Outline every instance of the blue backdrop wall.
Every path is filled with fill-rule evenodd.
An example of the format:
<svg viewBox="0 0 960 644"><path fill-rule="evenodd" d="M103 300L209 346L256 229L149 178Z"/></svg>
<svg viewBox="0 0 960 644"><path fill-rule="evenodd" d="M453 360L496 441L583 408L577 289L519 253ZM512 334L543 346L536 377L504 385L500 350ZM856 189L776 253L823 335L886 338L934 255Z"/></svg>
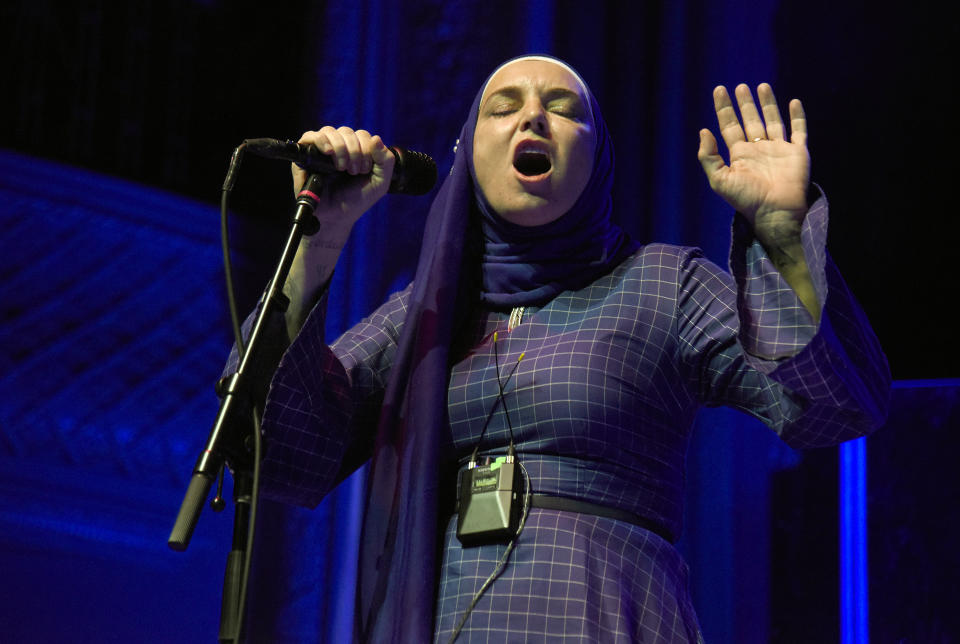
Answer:
<svg viewBox="0 0 960 644"><path fill-rule="evenodd" d="M938 216L948 168L929 137L911 136L888 123L917 122L906 81L919 85L935 77L954 28L878 7L784 0L656 3L362 1L282 4L139 0L115 7L102 3L12 2L0 9L2 83L11 98L0 107L0 517L0 630L9 641L207 642L216 638L221 582L232 520L206 510L187 553L172 553L165 543L193 464L217 409L212 387L229 346L214 206L230 151L243 137L292 137L324 123L359 125L434 156L444 173L466 109L485 74L507 57L533 51L553 53L577 66L597 94L617 143L616 217L638 239L698 245L716 262L725 263L730 213L706 186L695 158L698 128L714 124L710 91L714 85L772 81L782 101L799 94L810 115L814 178L825 186L834 208L830 248L876 324L898 378L940 378L897 390L895 421L869 453L871 507L905 507L908 496L880 483L894 479L915 486L923 505L909 521L887 513L870 525L871 584L897 580L903 600L919 606L900 621L874 610L871 623L876 640L934 641L956 631L943 602L955 597L916 542L944 544L956 525L937 533L920 518L940 515L958 496L917 450L907 464L895 457L912 447L894 438L919 433L922 445L943 455L956 453L956 434L945 430L956 415L955 360L916 338L932 338L943 322L927 313L955 271L905 219L927 212L926 227L950 239L957 224ZM840 638L837 450L795 453L750 419L721 409L701 416L689 457L687 529L680 545L693 570L695 601L709 642L830 641ZM362 471L313 511L263 504L250 612L252 641L337 642L349 623ZM390 196L359 223L334 279L328 332L338 333L411 278L428 200ZM286 168L251 158L241 171L234 201L234 244L243 306L248 307L264 283L292 202ZM937 562L956 563L952 546L937 545ZM904 565L924 572L912 589L901 571ZM871 597L893 592L881 584ZM941 88L946 104L956 89Z"/></svg>

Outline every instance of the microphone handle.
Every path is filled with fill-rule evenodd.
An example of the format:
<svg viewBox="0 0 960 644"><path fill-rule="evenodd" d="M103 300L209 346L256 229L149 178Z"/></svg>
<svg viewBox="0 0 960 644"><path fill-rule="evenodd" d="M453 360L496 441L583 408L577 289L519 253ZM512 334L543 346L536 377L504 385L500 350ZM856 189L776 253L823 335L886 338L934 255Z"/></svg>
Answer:
<svg viewBox="0 0 960 644"><path fill-rule="evenodd" d="M331 158L312 145L298 143L291 140L282 141L269 138L259 138L244 140L246 150L259 156L290 161L295 163L308 172L320 174L330 174L339 173ZM389 189L390 193L418 195L427 194L436 182L437 174L436 164L430 156L419 152L391 146L390 148L396 159Z"/></svg>

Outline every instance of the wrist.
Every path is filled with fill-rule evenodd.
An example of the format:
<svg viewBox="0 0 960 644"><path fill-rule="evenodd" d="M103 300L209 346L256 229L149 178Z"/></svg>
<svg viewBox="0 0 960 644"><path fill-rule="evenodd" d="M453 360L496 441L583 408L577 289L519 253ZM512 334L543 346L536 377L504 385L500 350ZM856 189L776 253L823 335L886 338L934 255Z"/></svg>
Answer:
<svg viewBox="0 0 960 644"><path fill-rule="evenodd" d="M321 223L320 230L312 236L302 238L284 288L285 293L291 300L293 309L305 309L307 313L317 298L319 293L326 288L343 248L348 240L352 226L348 223L336 222L325 225Z"/></svg>
<svg viewBox="0 0 960 644"><path fill-rule="evenodd" d="M753 222L753 232L755 237L766 249L775 248L786 248L800 245L803 220L806 211L797 211L780 210L767 213L758 213Z"/></svg>
<svg viewBox="0 0 960 644"><path fill-rule="evenodd" d="M775 267L784 277L788 277L795 272L805 273L807 270L801 235L803 219L803 213L798 213L791 211L775 211L762 215L758 215L753 224L753 236L760 244Z"/></svg>

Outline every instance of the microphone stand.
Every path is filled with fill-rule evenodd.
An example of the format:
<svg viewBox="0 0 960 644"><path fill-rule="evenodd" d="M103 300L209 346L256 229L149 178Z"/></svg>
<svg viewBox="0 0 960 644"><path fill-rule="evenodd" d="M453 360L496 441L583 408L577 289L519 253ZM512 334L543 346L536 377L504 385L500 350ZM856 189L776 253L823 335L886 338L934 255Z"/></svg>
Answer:
<svg viewBox="0 0 960 644"><path fill-rule="evenodd" d="M297 199L290 232L250 333L237 370L217 386L222 401L207 442L196 462L191 479L168 541L169 547L177 551L186 550L213 482L226 462L230 463L234 481L235 516L233 540L226 571L219 638L221 642L239 640L246 586L242 573L245 553L252 551L251 501L259 468L251 453L252 442L259 439L259 425L251 401L251 381L255 372L258 350L263 342L270 316L275 312L285 312L289 302L282 290L301 239L317 232L319 225L313 214L324 185L321 175L311 174L305 183Z"/></svg>

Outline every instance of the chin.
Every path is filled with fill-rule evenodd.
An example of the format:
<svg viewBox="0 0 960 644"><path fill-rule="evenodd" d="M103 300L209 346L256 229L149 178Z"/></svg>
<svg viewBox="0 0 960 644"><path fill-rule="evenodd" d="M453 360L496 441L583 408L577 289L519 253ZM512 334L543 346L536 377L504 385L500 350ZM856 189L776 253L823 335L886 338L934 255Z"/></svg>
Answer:
<svg viewBox="0 0 960 644"><path fill-rule="evenodd" d="M547 224L559 218L564 213L555 211L555 209L523 209L519 210L513 210L500 214L501 218L512 223L523 226L537 226Z"/></svg>
<svg viewBox="0 0 960 644"><path fill-rule="evenodd" d="M529 186L505 191L493 199L490 204L502 219L514 224L524 226L537 226L549 223L559 218L570 208L559 202L567 200L562 198L558 200L550 186L539 186L536 193Z"/></svg>

